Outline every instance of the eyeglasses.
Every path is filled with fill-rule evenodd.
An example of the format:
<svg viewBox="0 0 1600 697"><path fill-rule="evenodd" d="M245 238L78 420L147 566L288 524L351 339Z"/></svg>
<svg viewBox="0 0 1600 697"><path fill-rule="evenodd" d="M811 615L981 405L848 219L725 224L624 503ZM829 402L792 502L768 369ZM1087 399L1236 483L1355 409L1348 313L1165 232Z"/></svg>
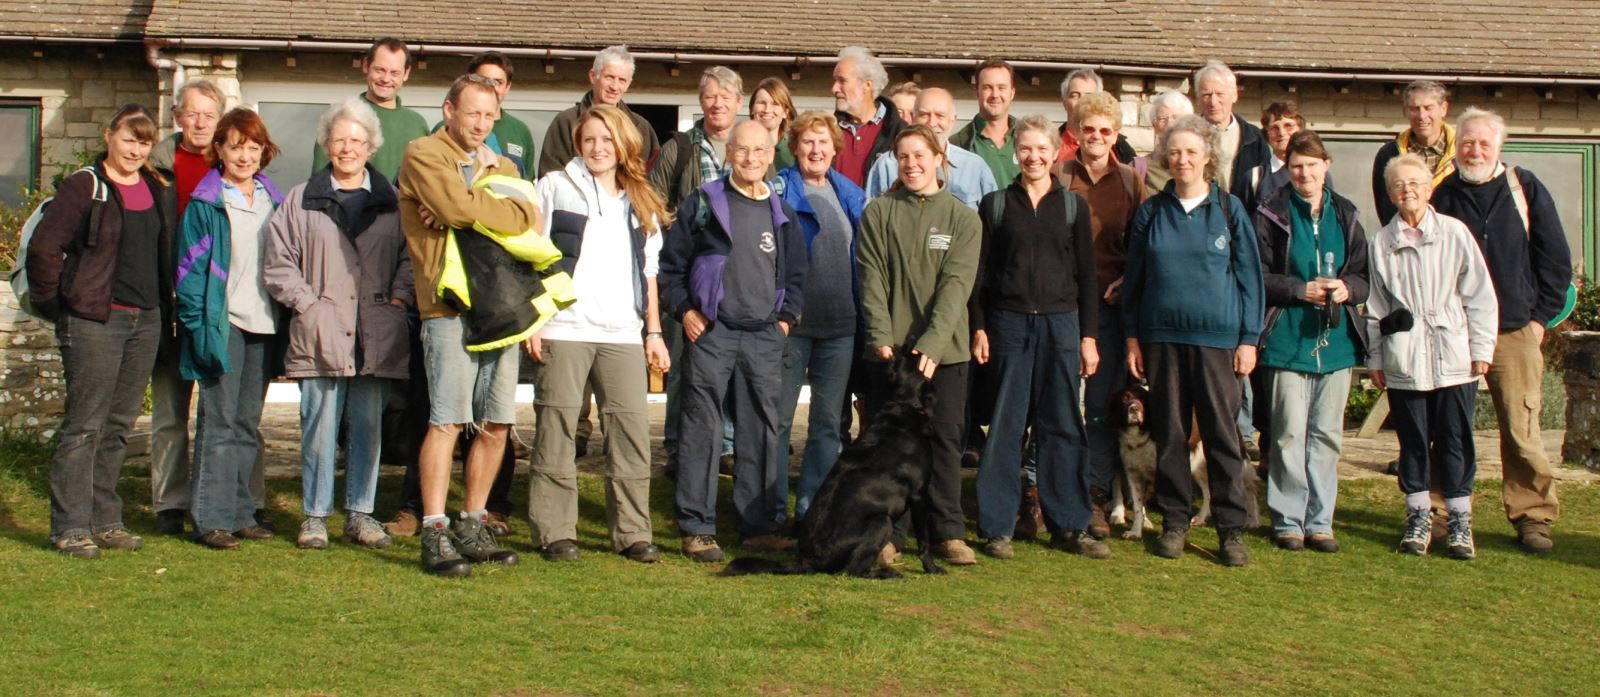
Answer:
<svg viewBox="0 0 1600 697"><path fill-rule="evenodd" d="M768 146L737 146L732 149L732 152L735 157L746 158L751 157L757 154L765 154L772 151L772 148Z"/></svg>
<svg viewBox="0 0 1600 697"><path fill-rule="evenodd" d="M1397 181L1392 183L1389 187L1391 191L1404 191L1406 190L1419 191L1423 190L1430 182L1419 180L1411 180L1409 181Z"/></svg>
<svg viewBox="0 0 1600 697"><path fill-rule="evenodd" d="M338 151L346 148L363 149L369 145L370 141L362 139L339 138L329 141L329 146L331 150Z"/></svg>
<svg viewBox="0 0 1600 697"><path fill-rule="evenodd" d="M1098 133L1102 138L1111 138L1115 132L1112 128L1102 127L1098 129L1080 127L1084 137Z"/></svg>

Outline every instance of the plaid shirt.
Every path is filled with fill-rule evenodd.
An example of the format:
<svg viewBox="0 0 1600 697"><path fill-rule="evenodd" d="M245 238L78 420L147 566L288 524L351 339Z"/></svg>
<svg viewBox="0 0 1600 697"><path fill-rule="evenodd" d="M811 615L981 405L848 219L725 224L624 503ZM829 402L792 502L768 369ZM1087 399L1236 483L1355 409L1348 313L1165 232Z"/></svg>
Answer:
<svg viewBox="0 0 1600 697"><path fill-rule="evenodd" d="M703 121L699 121L689 132L690 145L696 154L702 183L716 181L731 171L731 167L724 159L719 158L704 130Z"/></svg>

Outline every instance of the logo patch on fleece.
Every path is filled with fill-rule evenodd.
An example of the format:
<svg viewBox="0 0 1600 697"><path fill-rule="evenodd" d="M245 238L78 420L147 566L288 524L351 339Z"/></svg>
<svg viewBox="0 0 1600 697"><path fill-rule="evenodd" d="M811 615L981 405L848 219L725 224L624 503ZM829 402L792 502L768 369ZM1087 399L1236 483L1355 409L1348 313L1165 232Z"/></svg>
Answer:
<svg viewBox="0 0 1600 697"><path fill-rule="evenodd" d="M927 248L932 251L946 251L950 249L952 241L952 235L942 231L936 227L930 227L927 234Z"/></svg>

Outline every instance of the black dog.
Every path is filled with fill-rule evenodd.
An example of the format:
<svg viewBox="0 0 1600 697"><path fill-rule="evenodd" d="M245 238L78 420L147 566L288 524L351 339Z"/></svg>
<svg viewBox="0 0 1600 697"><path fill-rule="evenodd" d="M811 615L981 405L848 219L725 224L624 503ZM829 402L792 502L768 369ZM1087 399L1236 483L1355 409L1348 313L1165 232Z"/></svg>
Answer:
<svg viewBox="0 0 1600 697"><path fill-rule="evenodd" d="M927 510L926 489L932 460L930 415L932 397L928 382L917 369L918 355L900 355L889 366L889 398L872 418L867 430L846 449L825 479L802 521L797 561L785 563L756 557L741 557L728 565L723 575L841 573L864 578L898 578L900 572L877 564L879 553L890 540L895 520L909 509L918 539L923 572L934 574L945 573L933 560L930 516Z"/></svg>

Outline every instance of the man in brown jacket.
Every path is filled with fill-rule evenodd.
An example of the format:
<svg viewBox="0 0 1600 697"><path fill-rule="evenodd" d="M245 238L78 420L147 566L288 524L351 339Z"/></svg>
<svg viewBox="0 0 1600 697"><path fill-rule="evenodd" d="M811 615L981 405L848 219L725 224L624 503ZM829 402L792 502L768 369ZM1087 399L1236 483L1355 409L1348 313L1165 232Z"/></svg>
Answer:
<svg viewBox="0 0 1600 697"><path fill-rule="evenodd" d="M419 457L423 505L422 564L428 572L443 576L470 575L469 562L517 563L516 553L500 548L483 522L488 494L515 417L514 398L519 363L515 347L467 353L460 314L439 300L435 292L444 263L449 229L471 228L475 222L501 232L533 228L538 214L532 201L497 197L471 184L494 173L517 177L516 166L483 145L499 115L499 100L491 82L477 75L465 75L453 82L442 108L446 126L429 136L415 140L407 147L398 180L399 205L416 285L428 386L431 397L429 425ZM454 445L463 424L477 424L479 432L466 459L466 496L458 522L450 528L445 510Z"/></svg>

